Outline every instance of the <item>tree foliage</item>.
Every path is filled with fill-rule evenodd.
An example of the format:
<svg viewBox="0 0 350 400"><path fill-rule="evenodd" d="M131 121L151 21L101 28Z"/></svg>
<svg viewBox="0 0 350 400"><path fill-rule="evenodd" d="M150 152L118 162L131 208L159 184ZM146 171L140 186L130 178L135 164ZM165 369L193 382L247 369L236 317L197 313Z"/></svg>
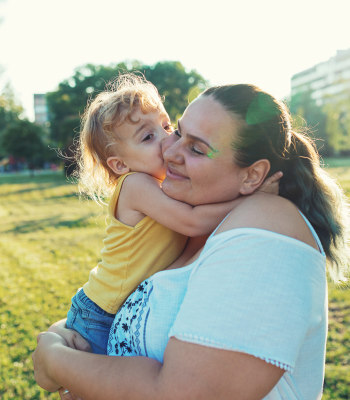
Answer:
<svg viewBox="0 0 350 400"><path fill-rule="evenodd" d="M48 149L44 142L44 133L41 127L30 122L31 121L17 119L8 124L4 130L1 139L1 146L7 154L12 156L18 159L22 159L28 163L30 167L34 167L41 166L47 157L48 153Z"/></svg>
<svg viewBox="0 0 350 400"><path fill-rule="evenodd" d="M332 147L329 144L329 134L326 129L327 119L327 115L320 105L319 107L311 95L311 91L304 91L291 97L290 110L293 117L295 128L305 130L306 128L308 132L315 140L316 145L321 155L328 156L332 155L333 151Z"/></svg>
<svg viewBox="0 0 350 400"><path fill-rule="evenodd" d="M172 61L159 62L152 66L143 65L137 60L107 66L88 64L77 68L72 77L60 83L56 91L47 94L47 99L50 116L50 125L51 139L58 147L67 149L72 145L74 136L78 134L80 127L80 119L89 99L94 97L100 92L105 90L107 84L115 79L120 73L131 72L141 72L157 87L161 95L165 97L165 106L170 116L173 120L181 114L187 105L189 97L203 88L206 83L205 79L194 70L187 72L180 62Z"/></svg>
<svg viewBox="0 0 350 400"><path fill-rule="evenodd" d="M16 101L12 90L10 86L6 85L2 91L0 95L0 142L2 142L2 137L4 132L8 125L17 121L23 111L23 109ZM0 159L7 155L4 147L0 145Z"/></svg>
<svg viewBox="0 0 350 400"><path fill-rule="evenodd" d="M174 121L181 116L190 101L200 93L205 88L207 81L199 74L194 70L187 72L184 67L180 62L172 61L166 62L159 62L152 66L143 66L142 71L148 80L152 82L157 88L160 94L165 97L164 105L172 121Z"/></svg>
<svg viewBox="0 0 350 400"><path fill-rule="evenodd" d="M329 98L325 106L324 105L324 110L327 115L327 121L326 128L329 133L329 144L334 150L336 154L350 155L350 94L345 92L343 96L336 99Z"/></svg>
<svg viewBox="0 0 350 400"><path fill-rule="evenodd" d="M321 155L327 156L350 155L350 94L345 91L342 93L328 96L323 99L322 106L317 105L311 95L311 91L304 91L293 96L291 100L290 109L298 127L298 125L303 127L307 126L316 140L317 147Z"/></svg>

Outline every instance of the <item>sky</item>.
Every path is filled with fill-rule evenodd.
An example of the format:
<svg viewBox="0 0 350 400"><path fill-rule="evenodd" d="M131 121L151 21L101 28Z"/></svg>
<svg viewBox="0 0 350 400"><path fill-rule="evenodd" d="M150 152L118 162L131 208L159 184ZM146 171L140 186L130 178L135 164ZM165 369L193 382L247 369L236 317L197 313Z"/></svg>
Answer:
<svg viewBox="0 0 350 400"><path fill-rule="evenodd" d="M60 82L72 76L75 68L88 63L107 65L128 60L137 60L150 65L159 61L172 60L180 61L188 71L194 69L212 84L239 83L254 83L279 98L284 98L290 94L290 82L292 75L334 56L337 50L350 48L350 0L239 0L218 0L207 2L203 0L131 0L0 0L0 91L8 83L12 86L17 100L23 105L27 118L34 120L33 94L54 91Z"/></svg>

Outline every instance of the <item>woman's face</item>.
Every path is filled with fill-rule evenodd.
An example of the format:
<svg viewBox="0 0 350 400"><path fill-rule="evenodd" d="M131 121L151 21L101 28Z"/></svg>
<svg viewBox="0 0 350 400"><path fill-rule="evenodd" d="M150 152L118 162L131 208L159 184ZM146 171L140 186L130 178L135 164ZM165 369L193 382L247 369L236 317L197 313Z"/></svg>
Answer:
<svg viewBox="0 0 350 400"><path fill-rule="evenodd" d="M239 196L244 170L236 165L233 161L233 153L230 145L234 139L237 124L220 103L209 96L201 96L188 106L178 124L178 129L171 135L163 141L162 147L164 160L167 168L166 177L162 186L164 192L170 197L194 205L221 202L234 199Z"/></svg>

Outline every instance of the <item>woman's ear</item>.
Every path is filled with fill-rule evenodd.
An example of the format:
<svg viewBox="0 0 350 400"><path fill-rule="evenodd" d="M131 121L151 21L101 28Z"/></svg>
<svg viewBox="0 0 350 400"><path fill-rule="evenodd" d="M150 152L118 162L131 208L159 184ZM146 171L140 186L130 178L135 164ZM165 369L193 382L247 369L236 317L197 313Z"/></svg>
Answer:
<svg viewBox="0 0 350 400"><path fill-rule="evenodd" d="M123 160L115 156L111 157L110 156L107 160L107 164L112 171L117 175L122 175L127 173L130 172L130 168L125 164Z"/></svg>
<svg viewBox="0 0 350 400"><path fill-rule="evenodd" d="M261 186L270 170L270 161L266 159L262 159L257 161L245 169L245 176L242 182L240 193L242 195L250 195Z"/></svg>

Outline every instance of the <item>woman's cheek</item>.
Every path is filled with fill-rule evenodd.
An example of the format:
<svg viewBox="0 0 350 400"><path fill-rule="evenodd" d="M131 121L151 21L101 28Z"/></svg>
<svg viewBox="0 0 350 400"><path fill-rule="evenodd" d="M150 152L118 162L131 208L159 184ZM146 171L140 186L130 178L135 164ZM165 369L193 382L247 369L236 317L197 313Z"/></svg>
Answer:
<svg viewBox="0 0 350 400"><path fill-rule="evenodd" d="M206 165L206 160L202 157L187 155L185 158L186 172L188 176L193 182L194 183L198 182L202 180L207 180L207 175L208 169Z"/></svg>

